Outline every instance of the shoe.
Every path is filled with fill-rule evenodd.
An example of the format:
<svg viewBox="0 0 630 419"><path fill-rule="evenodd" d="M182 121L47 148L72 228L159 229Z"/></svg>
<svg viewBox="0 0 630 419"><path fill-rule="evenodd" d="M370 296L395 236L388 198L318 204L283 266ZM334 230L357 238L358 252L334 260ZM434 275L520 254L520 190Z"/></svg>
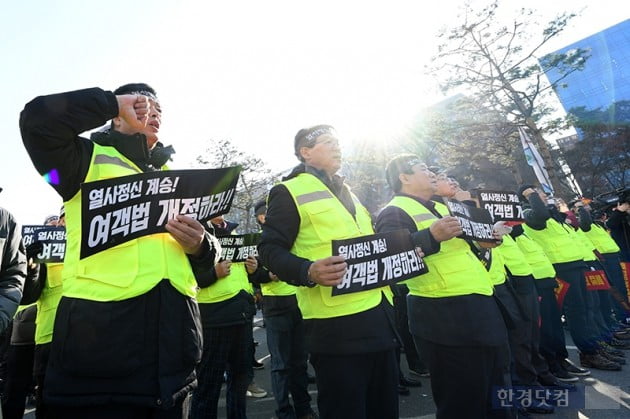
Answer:
<svg viewBox="0 0 630 419"><path fill-rule="evenodd" d="M410 377L405 377L405 376L401 374L399 382L400 385L407 387L420 387L422 386L422 382L418 379L417 379Z"/></svg>
<svg viewBox="0 0 630 419"><path fill-rule="evenodd" d="M598 354L589 354L579 353L580 360L580 364L584 367L612 371L618 371L622 369L621 365L615 362L610 361Z"/></svg>
<svg viewBox="0 0 630 419"><path fill-rule="evenodd" d="M528 407L524 407L525 412L535 414L550 414L554 413L554 407L545 401L533 400L532 405Z"/></svg>
<svg viewBox="0 0 630 419"><path fill-rule="evenodd" d="M616 349L607 343L602 341L603 342L599 342L600 349L602 349L608 353L618 357L625 358L625 354L622 350Z"/></svg>
<svg viewBox="0 0 630 419"><path fill-rule="evenodd" d="M253 364L253 369L257 370L261 370L264 369L264 364L254 359Z"/></svg>
<svg viewBox="0 0 630 419"><path fill-rule="evenodd" d="M572 375L579 376L587 376L592 373L587 369L576 366L571 360L567 359L563 359L560 363L562 369ZM558 378L561 378L557 374L553 374Z"/></svg>
<svg viewBox="0 0 630 419"><path fill-rule="evenodd" d="M630 331L626 330L622 330L624 331L619 331L613 332L614 339L615 338L619 340L629 340L630 338Z"/></svg>
<svg viewBox="0 0 630 419"><path fill-rule="evenodd" d="M616 356L602 349L603 350L598 351L598 354L607 359L613 362L615 362L621 365L625 365L626 363L625 359L621 357Z"/></svg>
<svg viewBox="0 0 630 419"><path fill-rule="evenodd" d="M309 385L310 384L315 384L316 382L316 376L309 373L307 373L307 377Z"/></svg>
<svg viewBox="0 0 630 419"><path fill-rule="evenodd" d="M253 382L248 386L246 393L247 398L248 397L257 398L262 398L266 396L267 396L267 392L256 384L257 383Z"/></svg>
<svg viewBox="0 0 630 419"><path fill-rule="evenodd" d="M418 379L421 378L426 378L430 377L430 374L428 370L414 370L410 369L409 373L409 377L412 378Z"/></svg>
<svg viewBox="0 0 630 419"><path fill-rule="evenodd" d="M620 340L613 337L608 344L613 347L619 349L630 350L630 341L626 340Z"/></svg>
<svg viewBox="0 0 630 419"><path fill-rule="evenodd" d="M553 375L550 374L546 376L539 377L539 382L542 386L547 387L552 387L558 389L572 391L576 391L576 386L570 382L563 382ZM578 380L578 377L568 375L576 381Z"/></svg>
<svg viewBox="0 0 630 419"><path fill-rule="evenodd" d="M398 386L397 390L399 395L401 395L405 396L410 395L410 389L402 385L398 385Z"/></svg>
<svg viewBox="0 0 630 419"><path fill-rule="evenodd" d="M313 410L311 408L310 412L305 415L300 416L296 419L319 419L319 415Z"/></svg>
<svg viewBox="0 0 630 419"><path fill-rule="evenodd" d="M575 382L579 380L578 377L561 368L557 371L555 371L551 372L552 376L557 380L564 382Z"/></svg>

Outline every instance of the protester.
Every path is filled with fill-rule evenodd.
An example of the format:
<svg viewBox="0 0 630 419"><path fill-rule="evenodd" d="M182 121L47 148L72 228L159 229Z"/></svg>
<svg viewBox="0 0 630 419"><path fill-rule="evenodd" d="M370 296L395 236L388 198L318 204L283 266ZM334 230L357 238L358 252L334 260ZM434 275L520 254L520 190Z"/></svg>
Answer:
<svg viewBox="0 0 630 419"><path fill-rule="evenodd" d="M390 159L386 169L386 179L395 196L380 213L376 221L376 231L383 232L405 229L411 233L414 243L421 247L429 272L406 282L410 292L408 299L409 318L411 332L429 370L433 396L437 409L436 418L493 417L514 417L510 409L492 411L491 402L497 387L509 387L509 351L506 328L499 308L493 297L493 286L488 272L474 254L466 241L456 238L463 232L458 220L450 215L445 205L429 200L436 191L436 177L415 155L403 154Z"/></svg>
<svg viewBox="0 0 630 419"><path fill-rule="evenodd" d="M398 417L397 371L395 349L399 344L395 329L391 290L387 286L333 297L331 288L340 283L345 275L347 266L342 256L332 256L331 240L357 237L373 233L370 214L337 174L342 163L339 141L333 127L329 125L318 125L300 130L295 137L294 150L300 162L283 181L272 188L269 195L267 213L259 249L259 254L263 264L281 280L297 286L298 304L304 320L307 346L316 375L318 391L318 410L322 418L375 418L386 419Z"/></svg>
<svg viewBox="0 0 630 419"><path fill-rule="evenodd" d="M253 341L251 320L255 311L249 276L254 275L258 268L256 258L250 255L245 262L234 262L229 259L218 261L205 282L199 284L200 288L197 294L203 329L204 342L202 360L198 368L199 384L193 395L191 406L191 419L216 418L218 414L218 404L225 373L226 391L226 409L228 418L246 418L246 393L253 376L252 363ZM231 235L237 224L226 221L223 216L218 216L207 222L207 227L212 234L219 237Z"/></svg>
<svg viewBox="0 0 630 419"><path fill-rule="evenodd" d="M587 269L584 259L583 248L574 244L577 239L572 228L565 223L566 214L560 213L553 204L546 206L547 196L541 189L536 190L529 185L524 185L519 190L519 194L530 206L524 213L525 219L524 230L526 234L540 245L553 265L558 278L570 284L563 301L564 311L568 321L568 325L572 338L580 353L580 362L583 367L610 370L620 370L621 366L617 363L610 361L598 354L599 349L598 338L600 333L588 313L588 297L584 275Z"/></svg>
<svg viewBox="0 0 630 419"><path fill-rule="evenodd" d="M17 309L22 297L22 292L27 271L27 266L25 250L21 240L21 232L13 216L5 209L0 207L0 246L1 252L0 271L0 332L4 331L8 326Z"/></svg>
<svg viewBox="0 0 630 419"><path fill-rule="evenodd" d="M310 405L311 397L308 392L307 355L304 339L304 322L297 301L297 287L281 280L274 274L263 267L261 271L266 278L260 284L263 297L262 309L264 318L268 349L271 357L271 378L272 388L276 404L276 416L281 419L317 417ZM265 201L260 201L254 208L257 223L262 227L265 223L267 207ZM294 402L291 406L289 394Z"/></svg>
<svg viewBox="0 0 630 419"><path fill-rule="evenodd" d="M26 105L20 116L20 128L25 147L39 173L47 178L63 199L66 213L67 242L63 273L63 294L57 310L49 362L46 374L44 398L58 416L66 418L145 417L182 418L184 400L196 383L195 368L201 357L201 334L198 309L195 299L197 281L202 282L214 265L216 252L214 241L199 222L179 214L165 225L168 232L143 236L81 259L79 255L81 228L88 228L90 221L81 217L81 183L159 170L171 155L158 141L161 119L161 109L154 90L144 83L124 85L112 92L94 88L37 97ZM92 135L92 142L79 134L103 125L111 120L109 128Z"/></svg>

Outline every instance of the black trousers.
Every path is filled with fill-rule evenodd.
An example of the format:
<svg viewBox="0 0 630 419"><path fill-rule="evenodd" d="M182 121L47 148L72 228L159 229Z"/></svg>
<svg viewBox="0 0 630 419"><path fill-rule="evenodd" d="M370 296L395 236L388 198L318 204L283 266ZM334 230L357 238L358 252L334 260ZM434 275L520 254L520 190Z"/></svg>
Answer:
<svg viewBox="0 0 630 419"><path fill-rule="evenodd" d="M31 345L10 345L8 350L7 359L7 375L2 407L3 418L8 419L21 419L24 413L27 396L33 385L33 366L34 352L35 344Z"/></svg>
<svg viewBox="0 0 630 419"><path fill-rule="evenodd" d="M322 419L398 419L398 398L397 387L399 379L399 372L394 348L381 352L345 355L311 354L311 362L315 370L318 390L318 406L319 414Z"/></svg>
<svg viewBox="0 0 630 419"><path fill-rule="evenodd" d="M509 362L510 352L507 344L499 346L458 346L442 345L414 336L416 342L429 369L433 398L437 408L436 413L436 419L457 419L514 418L514 412L508 409L492 410L492 398L499 387L505 388L511 385L509 377Z"/></svg>
<svg viewBox="0 0 630 419"><path fill-rule="evenodd" d="M540 328L540 353L547 361L552 372L557 371L561 368L560 363L563 359L568 358L565 337L561 319L561 313L554 292L555 280L554 278L536 280L535 284L540 300L540 317L541 321Z"/></svg>
<svg viewBox="0 0 630 419"><path fill-rule="evenodd" d="M409 329L409 323L407 301L408 290L406 286L402 285L395 285L392 287L397 287L399 291L393 297L396 325L397 329L401 339L409 369L418 372L423 372L426 368L416 347ZM400 349L398 352L398 357L400 357Z"/></svg>
<svg viewBox="0 0 630 419"><path fill-rule="evenodd" d="M175 406L169 409L161 409L124 405L118 405L114 404L94 406L81 406L77 407L55 406L53 407L56 417L66 419L87 419L85 418L95 419L187 419L187 414L183 405L184 400L180 400Z"/></svg>
<svg viewBox="0 0 630 419"><path fill-rule="evenodd" d="M204 338L202 359L197 369L198 385L193 392L190 415L191 419L214 419L218 417L218 405L225 372L227 376L226 387L226 401L227 419L246 419L246 390L251 381L249 373L252 367L252 354L250 346L252 342L251 327L249 323L221 327L204 327Z"/></svg>

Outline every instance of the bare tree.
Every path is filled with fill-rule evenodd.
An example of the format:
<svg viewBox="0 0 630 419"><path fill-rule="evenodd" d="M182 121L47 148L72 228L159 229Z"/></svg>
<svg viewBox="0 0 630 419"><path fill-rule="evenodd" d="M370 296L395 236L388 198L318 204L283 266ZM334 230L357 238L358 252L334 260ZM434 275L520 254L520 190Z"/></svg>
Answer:
<svg viewBox="0 0 630 419"><path fill-rule="evenodd" d="M239 223L239 230L243 233L250 232L258 228L255 223L253 212L254 205L260 200L265 199L269 189L274 183L276 179L263 160L241 150L230 141L226 139L218 140L210 139L208 148L196 158L197 162L200 166L218 168L240 165L242 167L235 197L228 217L231 221Z"/></svg>
<svg viewBox="0 0 630 419"><path fill-rule="evenodd" d="M554 127L553 123L546 124L542 120L554 110L544 101L554 88L562 86L566 77L573 72L582 69L588 57L588 50L578 49L560 54L547 55L541 61L542 67L536 57L542 47L564 30L568 23L577 14L564 12L543 26L541 31L534 31L541 26L532 10L522 8L509 24L503 24L496 16L499 4L496 0L480 11L473 10L470 4L465 5L459 23L442 31L438 36L441 40L437 53L427 71L437 78L443 91L447 92L460 87L465 87L485 105L505 115L513 124L526 127L540 151L556 191L562 190L557 174L557 168L543 134ZM552 67L557 76L547 82L547 74Z"/></svg>

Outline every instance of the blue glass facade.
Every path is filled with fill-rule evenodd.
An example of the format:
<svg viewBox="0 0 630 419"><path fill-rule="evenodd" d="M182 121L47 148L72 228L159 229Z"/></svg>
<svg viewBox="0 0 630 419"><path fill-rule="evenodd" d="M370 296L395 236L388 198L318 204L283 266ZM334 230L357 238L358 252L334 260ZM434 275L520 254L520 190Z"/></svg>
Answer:
<svg viewBox="0 0 630 419"><path fill-rule="evenodd" d="M572 44L555 52L558 53L565 53L577 48L588 49L591 56L587 61L583 71L576 71L563 80L569 86L565 88L559 87L556 92L566 112L575 107L585 106L587 110L604 109L608 108L612 103L623 100L630 100L630 18L618 24ZM551 69L549 73L549 79L555 81L559 75Z"/></svg>

